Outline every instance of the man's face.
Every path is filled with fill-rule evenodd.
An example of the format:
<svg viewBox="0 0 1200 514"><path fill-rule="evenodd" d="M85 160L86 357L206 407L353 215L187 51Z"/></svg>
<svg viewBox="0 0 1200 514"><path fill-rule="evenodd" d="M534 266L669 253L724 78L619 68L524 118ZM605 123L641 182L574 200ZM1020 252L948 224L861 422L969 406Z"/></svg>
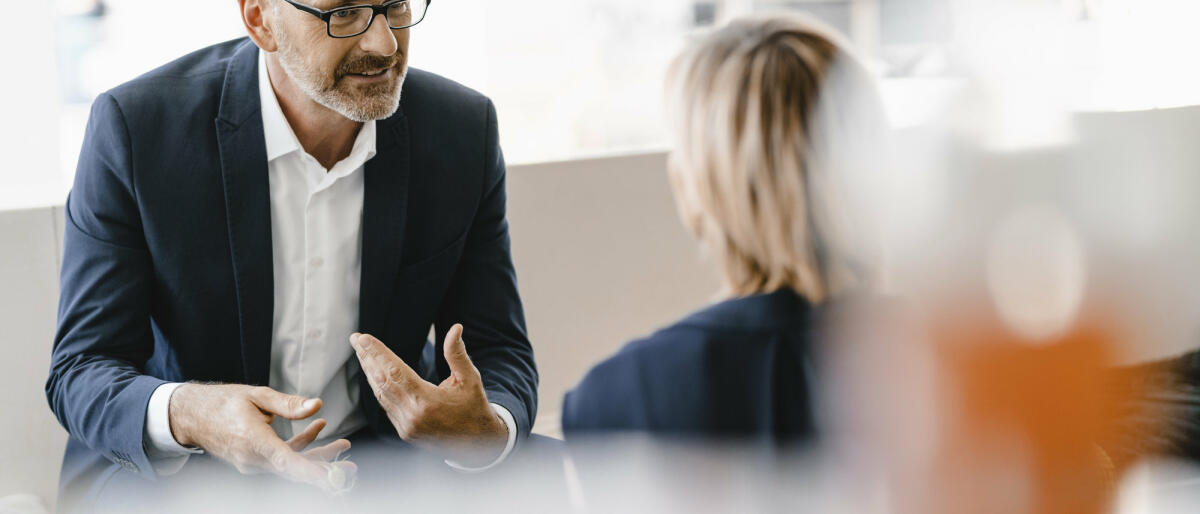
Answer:
<svg viewBox="0 0 1200 514"><path fill-rule="evenodd" d="M274 22L272 26L278 45L277 57L288 75L312 100L350 119L361 122L387 118L396 111L407 67L409 29L391 30L382 16L375 18L366 33L350 38L332 38L327 35L325 23L316 17L296 9L281 0L275 0L272 11ZM344 5L360 5L374 2L367 0L312 0L308 5L324 10Z"/></svg>

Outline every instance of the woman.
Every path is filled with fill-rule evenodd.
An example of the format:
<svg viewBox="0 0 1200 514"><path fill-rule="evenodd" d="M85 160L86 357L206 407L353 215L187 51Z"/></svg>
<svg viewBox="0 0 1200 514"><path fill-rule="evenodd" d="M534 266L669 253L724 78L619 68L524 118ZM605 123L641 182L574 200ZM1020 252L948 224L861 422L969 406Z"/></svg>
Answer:
<svg viewBox="0 0 1200 514"><path fill-rule="evenodd" d="M673 64L668 89L673 108L675 143L669 173L681 219L720 263L726 299L630 345L592 369L564 401L562 426L567 436L597 431L646 431L662 435L714 437L765 437L778 440L802 439L814 430L811 409L811 356L824 305L870 287L862 254L850 242L847 212L854 210L838 187L864 169L862 156L877 148L854 151L856 128L876 133L883 128L871 82L853 58L827 32L800 18L776 17L735 21L686 50Z"/></svg>

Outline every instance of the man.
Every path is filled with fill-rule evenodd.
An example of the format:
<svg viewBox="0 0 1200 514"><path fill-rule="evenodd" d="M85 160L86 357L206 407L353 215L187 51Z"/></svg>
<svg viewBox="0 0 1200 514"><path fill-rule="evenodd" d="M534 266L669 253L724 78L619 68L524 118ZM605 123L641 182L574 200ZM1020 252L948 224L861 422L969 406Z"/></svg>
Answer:
<svg viewBox="0 0 1200 514"><path fill-rule="evenodd" d="M500 462L530 430L536 408L537 375L515 283L505 213L505 167L498 143L495 109L487 98L445 79L407 67L410 27L422 21L429 0L396 0L367 4L334 0L238 0L249 37L198 51L101 95L94 104L72 191L68 199L58 328L46 390L51 407L70 434L60 484L60 503L66 510L89 500L115 475L136 474L153 481L181 470L191 454L206 453L246 473L268 472L296 481L333 489L353 465L335 460L358 437L398 438L435 453L455 467L476 471ZM439 335L435 363L419 377L415 370L431 324Z"/></svg>

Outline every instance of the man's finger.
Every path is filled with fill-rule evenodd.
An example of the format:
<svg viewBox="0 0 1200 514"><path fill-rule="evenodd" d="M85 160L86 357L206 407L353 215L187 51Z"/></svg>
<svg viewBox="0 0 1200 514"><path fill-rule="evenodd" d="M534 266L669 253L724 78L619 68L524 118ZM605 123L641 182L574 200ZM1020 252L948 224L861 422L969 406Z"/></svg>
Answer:
<svg viewBox="0 0 1200 514"><path fill-rule="evenodd" d="M309 399L299 396L285 394L266 387L255 389L255 393L250 396L252 400L261 410L293 420L304 419L316 414L321 409L321 400L316 398Z"/></svg>
<svg viewBox="0 0 1200 514"><path fill-rule="evenodd" d="M264 445L263 457L268 470L280 476L292 481L313 485L326 490L330 490L327 468L319 462L307 459L276 437Z"/></svg>
<svg viewBox="0 0 1200 514"><path fill-rule="evenodd" d="M422 380L416 372L375 337L368 334L361 334L355 333L350 336L351 343L355 350L363 370L373 388L379 388L392 381L397 382L405 392L421 385Z"/></svg>
<svg viewBox="0 0 1200 514"><path fill-rule="evenodd" d="M478 380L479 373L468 355L462 336L463 328L461 324L456 324L447 332L443 346L443 352L451 372L462 381Z"/></svg>
<svg viewBox="0 0 1200 514"><path fill-rule="evenodd" d="M317 459L328 462L335 459L341 454L346 451L351 447L351 443L345 439L339 439L328 444L309 450L303 452L302 455L310 459Z"/></svg>
<svg viewBox="0 0 1200 514"><path fill-rule="evenodd" d="M314 441L319 433L326 425L325 419L317 419L312 422L300 433L295 435L286 442L294 451L301 451Z"/></svg>
<svg viewBox="0 0 1200 514"><path fill-rule="evenodd" d="M335 494L339 494L351 490L355 484L357 473L357 465L347 460L324 463L327 468L330 487L329 491Z"/></svg>

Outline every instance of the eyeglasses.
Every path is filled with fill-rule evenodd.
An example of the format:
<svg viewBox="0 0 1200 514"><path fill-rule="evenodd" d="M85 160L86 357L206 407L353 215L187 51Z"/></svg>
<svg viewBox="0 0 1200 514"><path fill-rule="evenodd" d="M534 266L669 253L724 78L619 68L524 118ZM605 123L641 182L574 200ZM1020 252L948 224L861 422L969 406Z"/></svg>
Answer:
<svg viewBox="0 0 1200 514"><path fill-rule="evenodd" d="M313 15L326 23L328 36L335 38L348 38L357 36L368 31L375 17L383 13L390 29L396 30L411 27L422 21L432 0L396 0L377 5L355 5L336 8L324 11L292 0L283 0L299 10Z"/></svg>

